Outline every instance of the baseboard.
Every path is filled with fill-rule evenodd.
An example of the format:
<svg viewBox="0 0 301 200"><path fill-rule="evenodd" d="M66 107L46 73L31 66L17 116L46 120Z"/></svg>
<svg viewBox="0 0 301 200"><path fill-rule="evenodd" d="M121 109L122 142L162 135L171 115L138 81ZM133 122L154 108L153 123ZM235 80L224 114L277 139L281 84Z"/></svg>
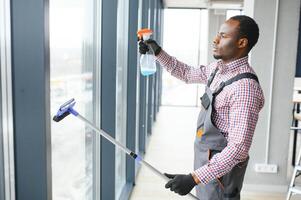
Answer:
<svg viewBox="0 0 301 200"><path fill-rule="evenodd" d="M288 189L288 185L270 185L252 184L244 184L243 187L242 192L251 192L268 193L286 193Z"/></svg>

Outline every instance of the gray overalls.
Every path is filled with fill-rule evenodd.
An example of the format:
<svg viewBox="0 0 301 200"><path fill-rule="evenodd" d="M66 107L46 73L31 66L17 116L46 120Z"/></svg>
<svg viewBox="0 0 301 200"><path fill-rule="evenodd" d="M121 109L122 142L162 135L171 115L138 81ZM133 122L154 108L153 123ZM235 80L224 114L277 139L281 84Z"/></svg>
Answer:
<svg viewBox="0 0 301 200"><path fill-rule="evenodd" d="M217 153L221 152L227 145L227 140L220 131L214 124L211 119L212 117L212 111L215 97L222 91L224 87L233 83L234 82L244 78L254 79L258 82L256 75L250 73L246 73L240 74L232 78L225 82L221 82L221 84L213 91L210 90L210 85L212 82L217 71L217 67L216 69L210 76L207 83L206 90L205 94L201 97L202 103L202 109L199 115L197 125L197 132L194 147L195 154L194 159L194 168L195 170L208 163L209 160ZM240 192L242 187L244 176L248 162L249 158L244 161L238 164L228 173L221 178L217 178L205 185L200 184L196 186L197 196L200 200L240 200Z"/></svg>

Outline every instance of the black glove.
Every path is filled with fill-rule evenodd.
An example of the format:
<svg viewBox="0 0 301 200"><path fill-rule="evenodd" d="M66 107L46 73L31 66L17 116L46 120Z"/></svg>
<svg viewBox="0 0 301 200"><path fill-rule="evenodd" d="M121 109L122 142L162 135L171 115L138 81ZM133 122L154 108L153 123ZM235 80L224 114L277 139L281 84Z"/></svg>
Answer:
<svg viewBox="0 0 301 200"><path fill-rule="evenodd" d="M171 191L175 191L174 192L179 194L180 195L185 195L187 194L197 185L193 178L191 174L186 175L180 174L169 174L165 173L164 175L169 178L171 179L165 186L165 188L170 188Z"/></svg>
<svg viewBox="0 0 301 200"><path fill-rule="evenodd" d="M150 39L145 41L140 41L139 44L139 52L142 54L147 54L145 53L149 51L150 48L153 52L154 52L155 56L159 54L161 50L161 47L157 44L155 40Z"/></svg>

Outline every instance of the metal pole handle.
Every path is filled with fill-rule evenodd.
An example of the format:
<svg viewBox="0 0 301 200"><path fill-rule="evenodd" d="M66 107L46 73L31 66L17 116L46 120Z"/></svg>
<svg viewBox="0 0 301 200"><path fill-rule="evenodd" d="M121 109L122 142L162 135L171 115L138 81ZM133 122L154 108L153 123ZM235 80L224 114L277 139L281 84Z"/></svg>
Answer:
<svg viewBox="0 0 301 200"><path fill-rule="evenodd" d="M141 163L166 181L167 181L171 180L167 177L161 172L150 164L144 160L139 156L136 154L112 137L107 133L103 130L98 128L88 120L73 109L76 100L72 99L62 105L57 113L57 114L53 119L54 121L59 122L71 113L72 114L87 124L92 129L103 137L105 138L117 147L124 151L124 152L130 156L135 160ZM190 193L186 195L192 199L199 200L196 196L191 193Z"/></svg>

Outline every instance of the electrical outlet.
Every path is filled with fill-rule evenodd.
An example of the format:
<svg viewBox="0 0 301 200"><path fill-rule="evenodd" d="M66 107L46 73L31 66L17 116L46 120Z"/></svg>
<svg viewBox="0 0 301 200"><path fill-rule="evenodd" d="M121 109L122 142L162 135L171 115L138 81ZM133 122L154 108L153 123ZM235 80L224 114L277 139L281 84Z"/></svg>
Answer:
<svg viewBox="0 0 301 200"><path fill-rule="evenodd" d="M259 173L277 173L278 171L278 166L274 164L257 164L259 163L255 164L255 171Z"/></svg>

